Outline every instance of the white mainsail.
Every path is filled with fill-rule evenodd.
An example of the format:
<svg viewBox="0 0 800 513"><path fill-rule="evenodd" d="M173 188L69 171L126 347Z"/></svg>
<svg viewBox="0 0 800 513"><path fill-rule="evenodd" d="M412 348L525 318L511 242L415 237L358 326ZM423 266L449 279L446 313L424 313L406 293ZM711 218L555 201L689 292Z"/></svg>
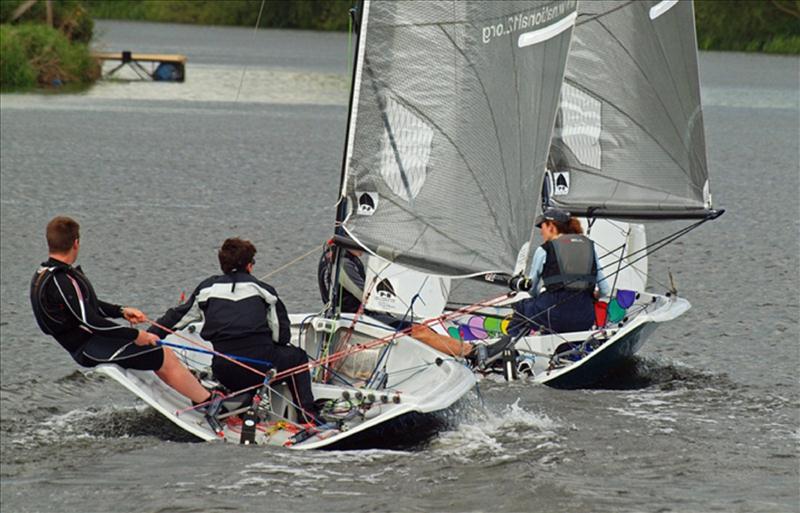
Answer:
<svg viewBox="0 0 800 513"><path fill-rule="evenodd" d="M529 240L549 147L575 14L576 2L531 0L495 1L364 1L344 164L342 196L349 207L339 220L344 234L369 251L399 264L433 274L463 276L494 272L512 273L519 249Z"/></svg>

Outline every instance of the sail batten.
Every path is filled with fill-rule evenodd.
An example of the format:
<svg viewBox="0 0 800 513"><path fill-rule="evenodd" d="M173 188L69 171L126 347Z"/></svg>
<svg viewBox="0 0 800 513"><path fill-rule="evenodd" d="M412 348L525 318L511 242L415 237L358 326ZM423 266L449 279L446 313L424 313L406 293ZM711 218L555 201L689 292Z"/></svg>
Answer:
<svg viewBox="0 0 800 513"><path fill-rule="evenodd" d="M707 217L712 208L708 185L708 173L700 94L693 9L690 1L671 2L616 0L601 0L580 3L549 163L551 174L549 204L577 213L597 212L599 216L633 219L664 219Z"/></svg>
<svg viewBox="0 0 800 513"><path fill-rule="evenodd" d="M500 2L490 0L390 1L372 0L364 11L359 52L358 93L352 106L342 195L350 209L340 224L345 233L371 252L429 273L453 276L512 271L520 248L529 240L551 138L575 14L575 0L515 0Z"/></svg>

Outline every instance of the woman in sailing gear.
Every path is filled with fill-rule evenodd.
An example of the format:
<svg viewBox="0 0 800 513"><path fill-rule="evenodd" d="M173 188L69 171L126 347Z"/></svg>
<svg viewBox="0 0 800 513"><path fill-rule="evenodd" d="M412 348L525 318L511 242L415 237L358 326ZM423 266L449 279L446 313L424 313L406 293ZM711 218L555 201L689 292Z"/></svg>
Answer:
<svg viewBox="0 0 800 513"><path fill-rule="evenodd" d="M202 338L212 343L216 351L223 354L268 362L263 364L246 363L263 373L273 369L281 371L308 363L308 355L298 347L290 345L290 323L286 309L274 288L252 276L255 259L256 249L250 241L237 238L230 238L225 240L218 254L221 269L224 274L212 276L201 282L186 302L167 311L156 323L169 329L179 329L198 320L203 320ZM264 377L222 357L214 356L211 367L218 382L232 391L236 391L263 383ZM309 372L307 370L286 378L296 402L306 412L315 415ZM166 331L154 325L148 331L165 337Z"/></svg>
<svg viewBox="0 0 800 513"><path fill-rule="evenodd" d="M31 281L30 298L35 318L42 331L56 339L79 365L86 367L112 363L128 369L151 370L170 386L196 403L208 401L210 394L180 362L171 350L156 346L159 338L147 332L117 324L108 318L123 318L132 323L144 322L147 318L140 310L105 302L98 298L91 284L80 268L71 266L77 259L80 247L79 224L71 218L59 216L48 222L46 233L50 258L40 266Z"/></svg>
<svg viewBox="0 0 800 513"><path fill-rule="evenodd" d="M535 220L535 225L540 228L544 243L535 251L531 268L531 298L516 303L514 316L508 330L511 335L518 335L531 327L543 333L581 331L591 329L594 323L594 290L597 285L602 296L610 294L610 288L603 273L592 241L582 234L580 222L566 212L553 208L548 208ZM544 285L545 291L539 294L540 282Z"/></svg>

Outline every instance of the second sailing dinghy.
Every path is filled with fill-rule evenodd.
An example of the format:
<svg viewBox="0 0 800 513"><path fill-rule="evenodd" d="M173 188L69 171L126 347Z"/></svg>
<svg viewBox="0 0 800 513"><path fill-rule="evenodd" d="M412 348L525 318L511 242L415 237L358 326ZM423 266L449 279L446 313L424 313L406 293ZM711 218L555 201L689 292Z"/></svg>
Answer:
<svg viewBox="0 0 800 513"><path fill-rule="evenodd" d="M613 288L611 296L596 303L597 325L595 330L567 333L537 332L518 341L515 353L507 352L501 369L509 379L522 369L540 383L571 389L595 384L638 351L646 339L659 324L677 318L691 307L687 300L677 297L674 290L664 295L647 293L647 255L723 212L713 209L709 189L693 10L691 1L616 0L580 2L560 103L545 185L544 206L555 207L584 218L585 231L595 242L604 272ZM643 221L688 220L692 223L661 240L646 242ZM466 321L467 328L490 320L499 332L510 310L493 309ZM487 330L472 330L485 337Z"/></svg>
<svg viewBox="0 0 800 513"><path fill-rule="evenodd" d="M338 310L340 256L346 245L431 275L474 276L512 272L520 249L529 242L541 177L546 162L575 15L575 1L365 1L357 8L358 37L335 235L337 245L329 306L325 314L293 317L293 342L308 351L315 369L314 395L322 404L323 426L298 426L286 392L267 381L255 400L229 406L237 414L219 418L228 441L286 445L294 449L392 447L427 437L446 411L474 387L475 376L462 360L446 356L363 312L342 315ZM217 438L202 416L151 374L108 367L102 369L182 428L208 441ZM425 317L438 317L445 302L435 305L443 290L424 276L407 313L410 319L428 302ZM192 324L167 339L177 345L211 347L198 337L199 324ZM210 355L190 349L180 349L184 362L201 375L208 371ZM374 293L388 303L393 293L386 279L375 286ZM438 319L457 318L466 312L455 312Z"/></svg>

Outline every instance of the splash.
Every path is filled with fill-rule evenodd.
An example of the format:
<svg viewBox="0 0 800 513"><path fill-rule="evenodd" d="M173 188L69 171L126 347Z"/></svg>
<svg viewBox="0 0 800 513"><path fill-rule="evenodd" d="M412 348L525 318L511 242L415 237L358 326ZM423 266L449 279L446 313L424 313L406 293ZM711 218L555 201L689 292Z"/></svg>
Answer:
<svg viewBox="0 0 800 513"><path fill-rule="evenodd" d="M431 448L439 457L452 458L462 462L471 462L479 459L496 463L510 460L527 459L540 460L542 456L536 454L544 450L549 451L560 448L558 430L561 426L557 421L542 413L536 413L526 410L517 399L513 404L496 407L492 406L482 407L473 405L457 428L442 433L431 444Z"/></svg>

